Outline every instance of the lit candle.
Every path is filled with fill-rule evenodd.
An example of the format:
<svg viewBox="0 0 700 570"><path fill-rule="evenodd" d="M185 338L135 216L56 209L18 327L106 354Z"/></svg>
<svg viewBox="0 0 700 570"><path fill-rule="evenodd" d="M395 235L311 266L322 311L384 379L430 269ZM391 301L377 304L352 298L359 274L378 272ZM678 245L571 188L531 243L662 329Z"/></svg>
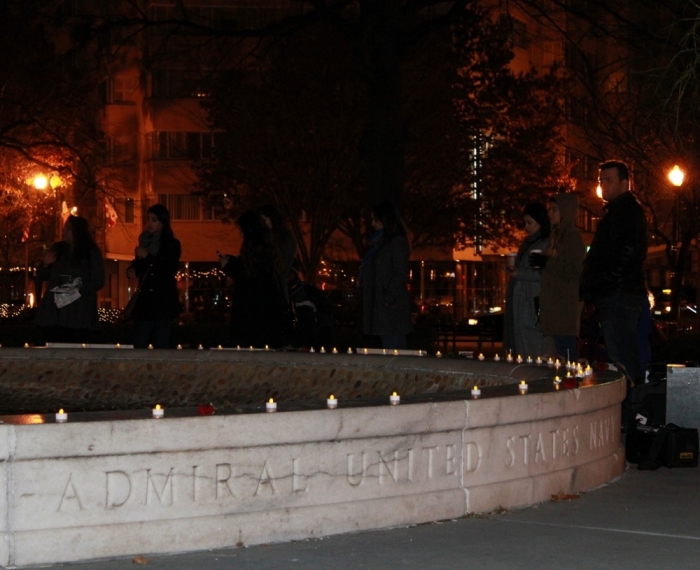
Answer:
<svg viewBox="0 0 700 570"><path fill-rule="evenodd" d="M158 419L163 418L164 414L164 409L159 405L161 404L156 404L156 405L152 410L152 417Z"/></svg>
<svg viewBox="0 0 700 570"><path fill-rule="evenodd" d="M278 403L274 402L273 398L270 398L268 402L266 402L266 412L276 412L277 410L277 404Z"/></svg>
<svg viewBox="0 0 700 570"><path fill-rule="evenodd" d="M237 345L236 348L236 350L240 351L241 349L240 345Z"/></svg>
<svg viewBox="0 0 700 570"><path fill-rule="evenodd" d="M332 354L338 354L338 352L337 348L334 347L332 350Z"/></svg>
<svg viewBox="0 0 700 570"><path fill-rule="evenodd" d="M250 345L248 350L251 351L255 350L254 349L253 345Z"/></svg>
<svg viewBox="0 0 700 570"><path fill-rule="evenodd" d="M393 352L394 355L398 355L399 354L398 349L394 349Z"/></svg>
<svg viewBox="0 0 700 570"><path fill-rule="evenodd" d="M553 382L558 385L559 384L562 382L561 378L559 376L555 376Z"/></svg>
<svg viewBox="0 0 700 570"><path fill-rule="evenodd" d="M523 394L527 392L528 390L528 385L523 379L518 386L518 388L521 394Z"/></svg>
<svg viewBox="0 0 700 570"><path fill-rule="evenodd" d="M543 361L541 357L539 356L537 356L536 360L536 364L541 365Z"/></svg>
<svg viewBox="0 0 700 570"><path fill-rule="evenodd" d="M494 361L499 362L501 360L499 354L496 354L494 357Z"/></svg>
<svg viewBox="0 0 700 570"><path fill-rule="evenodd" d="M116 346L117 349L120 349L121 347L120 343L117 343Z"/></svg>
<svg viewBox="0 0 700 570"><path fill-rule="evenodd" d="M177 350L182 350L182 345L180 344L177 345Z"/></svg>
<svg viewBox="0 0 700 570"><path fill-rule="evenodd" d="M349 347L347 351L347 354L353 354L353 351L351 347Z"/></svg>
<svg viewBox="0 0 700 570"><path fill-rule="evenodd" d="M65 409L59 409L59 410L55 415L55 419L56 423L65 423L67 420L67 413L63 410Z"/></svg>
<svg viewBox="0 0 700 570"><path fill-rule="evenodd" d="M368 354L368 349L366 348L363 349L363 354L366 354L364 355Z"/></svg>
<svg viewBox="0 0 700 570"><path fill-rule="evenodd" d="M547 362L548 367L552 367L554 366L554 362L552 358L550 357Z"/></svg>
<svg viewBox="0 0 700 570"><path fill-rule="evenodd" d="M471 395L474 397L477 397L481 395L481 391L478 386L475 385L472 389L471 391Z"/></svg>
<svg viewBox="0 0 700 570"><path fill-rule="evenodd" d="M25 342L24 344L24 348L29 348L29 344Z"/></svg>
<svg viewBox="0 0 700 570"><path fill-rule="evenodd" d="M555 369L559 369L561 367L561 363L559 359L556 359L554 364L555 368Z"/></svg>
<svg viewBox="0 0 700 570"><path fill-rule="evenodd" d="M147 348L149 349L153 349L153 345L151 344L149 344Z"/></svg>
<svg viewBox="0 0 700 570"><path fill-rule="evenodd" d="M592 369L590 365L587 365L585 371L585 375L588 376L592 375L593 373Z"/></svg>
<svg viewBox="0 0 700 570"><path fill-rule="evenodd" d="M480 353L478 356L478 360L481 361L485 360L485 358L483 354L484 353Z"/></svg>
<svg viewBox="0 0 700 570"><path fill-rule="evenodd" d="M84 343L82 343L81 346L82 348L86 348L86 344Z"/></svg>
<svg viewBox="0 0 700 570"><path fill-rule="evenodd" d="M400 396L394 391L390 396L390 404L393 405L398 405L400 401Z"/></svg>
<svg viewBox="0 0 700 570"><path fill-rule="evenodd" d="M311 353L315 353L315 351L314 347L310 347L309 352Z"/></svg>
<svg viewBox="0 0 700 570"><path fill-rule="evenodd" d="M418 351L418 355L420 356L424 356L423 355L422 349L419 349ZM0 346L1 348L1 344Z"/></svg>
<svg viewBox="0 0 700 570"><path fill-rule="evenodd" d="M336 399L334 395L331 394L327 400L327 408L329 409L333 409L337 408L338 404L338 400Z"/></svg>
<svg viewBox="0 0 700 570"><path fill-rule="evenodd" d="M513 360L512 353L509 351L506 357L506 361L509 363L513 362Z"/></svg>
<svg viewBox="0 0 700 570"><path fill-rule="evenodd" d="M387 353L385 348L382 349L382 354L385 355L387 354L385 353Z"/></svg>
<svg viewBox="0 0 700 570"><path fill-rule="evenodd" d="M325 353L326 351L324 347L322 346L320 350L320 353Z"/></svg>
<svg viewBox="0 0 700 570"><path fill-rule="evenodd" d="M523 362L523 359L521 355L518 355L516 359L516 361L519 365L520 364Z"/></svg>
<svg viewBox="0 0 700 570"><path fill-rule="evenodd" d="M198 345L198 350L203 350L203 345L201 344Z"/></svg>
<svg viewBox="0 0 700 570"><path fill-rule="evenodd" d="M217 348L218 350L222 350L222 346L220 343Z"/></svg>
<svg viewBox="0 0 700 570"><path fill-rule="evenodd" d="M441 352L438 350L436 353L436 357L439 358L443 357L442 356Z"/></svg>
<svg viewBox="0 0 700 570"><path fill-rule="evenodd" d="M566 378L572 378L571 372L572 371L568 370L567 369Z"/></svg>
<svg viewBox="0 0 700 570"><path fill-rule="evenodd" d="M269 344L268 346L266 343L265 348L266 351L269 350Z"/></svg>

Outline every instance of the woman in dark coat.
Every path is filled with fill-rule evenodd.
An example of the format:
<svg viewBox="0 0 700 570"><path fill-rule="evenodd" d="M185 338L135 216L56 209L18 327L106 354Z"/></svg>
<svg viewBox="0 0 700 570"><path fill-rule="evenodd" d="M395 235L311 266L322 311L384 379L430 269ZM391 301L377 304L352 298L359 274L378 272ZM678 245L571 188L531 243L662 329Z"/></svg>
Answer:
<svg viewBox="0 0 700 570"><path fill-rule="evenodd" d="M103 256L90 235L87 219L76 216L69 216L63 228L63 241L55 243L45 255L42 263L37 270L37 277L43 281L48 281L48 290L42 299L37 311L36 323L45 330L48 342L58 342L81 343L88 342L92 331L99 329L97 305L97 292L103 288L105 281L105 272ZM51 290L70 283L74 283L79 297L61 308L57 307L55 294Z"/></svg>
<svg viewBox="0 0 700 570"><path fill-rule="evenodd" d="M171 331L173 322L180 314L180 304L177 290L176 279L181 253L181 242L175 238L171 227L169 211L162 204L155 204L147 210L147 228L139 237L139 244L135 249L135 258L127 270L127 277L132 279L138 276L141 290L134 312L134 335L133 340L134 348L146 348L150 340L155 348L169 348Z"/></svg>
<svg viewBox="0 0 700 570"><path fill-rule="evenodd" d="M240 347L275 348L284 344L284 325L285 297L276 268L280 265L280 253L276 246L269 229L264 225L260 216L255 211L246 211L237 222L243 236L240 256L222 255L219 261L225 274L234 280L231 315L233 342Z"/></svg>
<svg viewBox="0 0 700 570"><path fill-rule="evenodd" d="M399 349L406 348L406 335L410 330L410 299L407 287L409 268L410 246L407 229L392 203L387 201L380 204L372 210L372 226L375 231L371 239L371 246L363 259L360 271L360 280L364 295L363 305L364 327L364 334L380 336L384 348Z"/></svg>

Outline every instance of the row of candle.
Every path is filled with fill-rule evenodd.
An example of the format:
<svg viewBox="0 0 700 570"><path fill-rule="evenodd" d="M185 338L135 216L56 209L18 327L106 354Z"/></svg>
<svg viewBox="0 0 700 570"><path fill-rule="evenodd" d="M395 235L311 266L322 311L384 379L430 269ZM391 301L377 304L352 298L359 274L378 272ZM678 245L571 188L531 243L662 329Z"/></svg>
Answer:
<svg viewBox="0 0 700 570"><path fill-rule="evenodd" d="M327 409L336 409L338 406L338 399L332 394L326 399ZM164 417L164 410L158 403L152 410L152 418L159 419ZM55 421L58 423L64 423L68 420L68 415L62 408L55 415ZM277 403L271 397L265 404L266 412L277 412ZM389 397L389 401L390 405L398 405L400 402L400 396L395 390ZM529 386L523 379L518 385L518 389L521 394L527 393ZM476 398L481 397L481 390L476 384L471 391L471 395ZM561 379L557 376L554 380L556 384L560 383ZM571 377L569 372L566 376Z"/></svg>

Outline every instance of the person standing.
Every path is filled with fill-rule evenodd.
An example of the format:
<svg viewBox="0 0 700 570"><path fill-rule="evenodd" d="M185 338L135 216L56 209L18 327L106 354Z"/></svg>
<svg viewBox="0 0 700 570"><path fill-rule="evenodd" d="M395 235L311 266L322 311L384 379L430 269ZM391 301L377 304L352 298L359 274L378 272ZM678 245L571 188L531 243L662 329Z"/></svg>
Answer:
<svg viewBox="0 0 700 570"><path fill-rule="evenodd" d="M90 234L87 219L70 215L65 223L62 234L63 240L54 244L46 253L42 262L37 271L37 277L43 281L48 281L48 290L42 299L37 310L36 324L44 329L48 342L84 343L89 341L92 332L99 329L99 322L97 306L97 292L104 287L105 279L104 261L101 253ZM72 296L76 298L59 308L57 301L62 304L52 289L73 284Z"/></svg>
<svg viewBox="0 0 700 570"><path fill-rule="evenodd" d="M363 332L367 335L380 336L384 348L399 349L406 349L406 335L410 330L410 299L407 287L409 269L410 247L406 226L392 203L387 201L375 206L371 213L371 225L375 232L373 236L374 242L363 259L360 271L360 278L364 296L363 303Z"/></svg>
<svg viewBox="0 0 700 570"><path fill-rule="evenodd" d="M231 316L233 343L239 346L261 348L265 347L276 348L284 345L284 331L285 301L283 292L279 285L280 253L269 229L257 212L250 210L242 214L236 221L243 238L239 256L220 255L220 264L225 274L234 280L234 289L232 297Z"/></svg>
<svg viewBox="0 0 700 570"><path fill-rule="evenodd" d="M584 301L595 305L599 316L602 332L609 358L614 363L621 364L633 385L643 381L644 373L640 365L637 337L637 328L647 296L643 267L646 258L648 242L646 217L641 206L631 191L628 167L625 163L618 161L608 161L600 165L599 180L606 206L606 213L599 223L588 254L585 260L581 288Z"/></svg>
<svg viewBox="0 0 700 570"><path fill-rule="evenodd" d="M574 362L579 358L578 343L582 305L580 298L580 280L585 254L585 244L579 231L574 225L578 209L578 199L572 194L558 194L549 200L548 215L552 229L546 254L541 255L533 254L529 260L532 264L542 268L542 275L540 299L540 331L544 336L553 338L556 354Z"/></svg>
<svg viewBox="0 0 700 570"><path fill-rule="evenodd" d="M173 322L180 314L180 304L177 289L176 279L181 253L181 243L174 235L171 225L169 212L166 207L160 204L155 204L148 209L146 230L140 234L135 252L135 258L127 269L127 278L132 279L138 277L141 289L134 311L134 333L133 340L134 348L146 348L150 342L157 349L169 348L171 331Z"/></svg>
<svg viewBox="0 0 700 570"><path fill-rule="evenodd" d="M541 272L529 266L529 255L533 250L546 251L550 232L550 225L545 206L538 202L527 205L523 210L522 218L527 236L519 247L513 267L505 267L510 276L506 293L506 308L503 346L506 352L514 352L518 355L535 357L544 353L542 333L538 329Z"/></svg>

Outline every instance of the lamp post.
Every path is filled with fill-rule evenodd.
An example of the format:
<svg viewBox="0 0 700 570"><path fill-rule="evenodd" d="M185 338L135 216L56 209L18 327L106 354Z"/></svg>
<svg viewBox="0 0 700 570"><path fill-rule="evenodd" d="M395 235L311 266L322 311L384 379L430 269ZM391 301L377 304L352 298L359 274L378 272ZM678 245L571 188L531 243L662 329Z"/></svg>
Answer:
<svg viewBox="0 0 700 570"><path fill-rule="evenodd" d="M54 234L56 239L60 241L61 235L61 203L60 196L57 190L63 184L62 180L58 175L54 174L50 176L40 173L33 178L32 183L37 190L44 191L51 187L55 199L54 210L54 216L55 230Z"/></svg>
<svg viewBox="0 0 700 570"><path fill-rule="evenodd" d="M672 278L671 307L677 326L680 315L680 297L682 282L682 266L683 260L679 254L679 242L682 238L682 232L680 231L681 217L681 197L680 190L686 174L675 164L668 174L668 178L672 185L677 189L674 204L672 235L671 259L672 265Z"/></svg>

